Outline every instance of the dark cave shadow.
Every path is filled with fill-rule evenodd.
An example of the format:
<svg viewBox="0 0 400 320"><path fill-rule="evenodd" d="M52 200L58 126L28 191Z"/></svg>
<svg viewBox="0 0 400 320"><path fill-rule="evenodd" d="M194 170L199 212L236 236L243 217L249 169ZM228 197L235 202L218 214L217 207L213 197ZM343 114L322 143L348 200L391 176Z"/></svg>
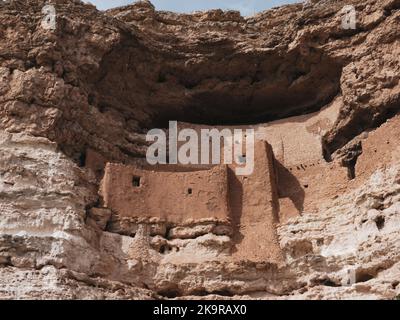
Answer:
<svg viewBox="0 0 400 320"><path fill-rule="evenodd" d="M277 160L275 158L275 164L277 180L279 198L289 198L292 202L295 207L299 212L300 214L303 212L304 208L305 192L302 186L298 180L292 173L292 172L283 165Z"/></svg>
<svg viewBox="0 0 400 320"><path fill-rule="evenodd" d="M232 253L237 252L237 245L241 243L244 237L240 230L241 221L243 210L243 187L242 183L231 168L228 171L229 193L230 217L232 228L232 240L233 244Z"/></svg>

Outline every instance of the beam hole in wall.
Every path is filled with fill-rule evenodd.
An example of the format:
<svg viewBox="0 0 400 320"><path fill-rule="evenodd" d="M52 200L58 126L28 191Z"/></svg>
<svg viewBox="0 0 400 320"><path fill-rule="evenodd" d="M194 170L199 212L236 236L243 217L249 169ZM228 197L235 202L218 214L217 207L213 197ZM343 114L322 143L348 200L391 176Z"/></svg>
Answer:
<svg viewBox="0 0 400 320"><path fill-rule="evenodd" d="M137 176L133 176L132 181L132 186L136 188L140 187L141 185L141 178Z"/></svg>
<svg viewBox="0 0 400 320"><path fill-rule="evenodd" d="M188 195L192 195L193 193L193 189L192 188L188 188L187 193Z"/></svg>

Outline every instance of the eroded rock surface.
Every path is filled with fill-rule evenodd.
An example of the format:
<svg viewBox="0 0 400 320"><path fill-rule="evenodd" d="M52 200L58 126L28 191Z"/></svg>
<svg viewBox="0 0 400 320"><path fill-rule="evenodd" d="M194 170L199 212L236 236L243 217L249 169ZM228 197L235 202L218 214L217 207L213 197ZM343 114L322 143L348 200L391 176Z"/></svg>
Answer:
<svg viewBox="0 0 400 320"><path fill-rule="evenodd" d="M354 298L392 299L400 294L400 220L400 151L396 142L400 120L395 115L399 112L400 0L316 1L310 5L288 5L245 18L236 12L213 11L183 15L158 11L147 1L103 12L78 1L52 0L57 12L56 30L44 30L41 25L45 0L15 0L0 2L0 298L66 298L137 299L206 297L211 298L313 299ZM163 222L125 221L103 206L98 190L106 162L129 164L144 156L147 146L144 133L150 128L166 127L168 119L204 125L260 124L271 134L279 179L280 217L276 222L276 238L283 260L254 262L249 259L231 259L236 227L211 221L173 226ZM356 7L358 24L356 30L343 30L341 8L351 3ZM304 148L296 149L290 137L303 134L304 128Z"/></svg>

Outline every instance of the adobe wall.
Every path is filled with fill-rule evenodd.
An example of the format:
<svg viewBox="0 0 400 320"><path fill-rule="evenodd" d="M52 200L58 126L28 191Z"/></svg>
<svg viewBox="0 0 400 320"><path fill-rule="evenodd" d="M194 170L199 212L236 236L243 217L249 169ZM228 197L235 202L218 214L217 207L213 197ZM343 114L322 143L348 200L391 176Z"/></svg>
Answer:
<svg viewBox="0 0 400 320"><path fill-rule="evenodd" d="M274 158L273 151L270 145L263 141L255 141L255 165L253 174L248 176L236 176L234 173L235 164L230 166L232 174L230 176L230 191L232 223L235 231L233 240L235 244L233 258L240 260L247 260L259 262L273 262L278 263L282 261L282 257L275 225L278 221L278 197L276 179L274 165Z"/></svg>
<svg viewBox="0 0 400 320"><path fill-rule="evenodd" d="M276 231L275 224L278 220L278 195L275 172L273 151L270 145L263 141L256 141L255 148L255 163L253 175L247 176L235 176L235 164L227 166L223 165L203 168L187 166L165 165L152 167L143 165L127 166L116 164L107 164L100 192L103 198L104 206L111 209L120 218L131 218L139 221L152 222L159 220L179 225L204 221L216 221L226 223L230 223L233 230L233 245L232 252L234 259L261 262L281 262L282 258ZM140 176L140 186L132 186L132 180Z"/></svg>
<svg viewBox="0 0 400 320"><path fill-rule="evenodd" d="M322 155L318 156L322 149L314 145L314 153L307 148L301 149L305 143L300 143L301 139L297 139L290 134L285 136L287 148L290 144L298 143L302 147L297 150L299 156L288 156L288 152L284 152L276 164L277 168L278 184L280 200L279 218L282 223L299 214L318 212L325 203L330 202L340 195L361 186L376 171L400 159L400 147L397 140L400 135L400 116L397 116L373 131L361 138L362 148L362 153L356 164L356 179L350 180L348 176L348 170L340 164L340 160L329 163L324 160ZM297 134L304 135L304 131L298 130ZM278 132L285 127L284 123L282 128L278 128ZM312 142L307 137L308 143ZM316 118L308 120L315 121Z"/></svg>
<svg viewBox="0 0 400 320"><path fill-rule="evenodd" d="M301 116L292 117L263 124L253 125L223 126L208 126L178 122L178 129L190 128L195 130L199 133L201 129L211 129L215 128L219 130L226 129L254 129L258 140L264 141L271 145L276 159L285 167L293 169L300 165L309 166L324 163L323 153L321 141L322 136L332 128L338 116L341 104L341 99L337 97L332 104L318 112Z"/></svg>
<svg viewBox="0 0 400 320"><path fill-rule="evenodd" d="M272 148L268 142L256 138L254 149L254 169L253 174L246 176L237 176L234 171L238 165L235 163L228 165L229 169L229 200L233 233L233 255L234 259L261 262L278 262L282 261L281 250L280 248L275 225L278 221L278 209L279 205L276 172L274 165L274 154ZM178 123L179 130L186 129L194 129L200 137L200 129L244 129L249 128L244 126L238 127L227 127L223 126L213 127L183 123ZM243 148L243 155L246 155L245 148Z"/></svg>
<svg viewBox="0 0 400 320"><path fill-rule="evenodd" d="M345 192L348 181L347 168L342 167L339 163L327 163L324 158L321 138L335 124L341 104L341 99L337 98L332 104L318 112L302 116L293 117L264 124L248 126L236 126L230 127L222 126L214 127L220 130L226 128L231 129L235 128L240 129L254 128L257 141L263 141L271 145L274 157L273 164L277 182L278 206L277 220L284 223L291 217L296 216L304 212L317 212L323 199L331 199L341 192ZM198 132L203 128L211 128L206 126L180 123L178 128L192 128ZM256 150L262 146L262 144L256 144ZM256 159L256 165L261 159Z"/></svg>
<svg viewBox="0 0 400 320"><path fill-rule="evenodd" d="M277 162L277 166L279 183L280 207L280 222L284 223L289 219L303 213L314 213L319 211L324 201L330 201L336 198L340 194L346 192L349 181L347 168L343 167L337 162L328 163L323 160L312 164L301 165L290 167L289 169Z"/></svg>
<svg viewBox="0 0 400 320"><path fill-rule="evenodd" d="M293 217L303 213L318 212L322 201L334 198L339 194L345 192L349 180L347 169L343 167L337 162L327 163L323 156L323 149L321 141L322 136L333 126L337 118L341 103L341 98L336 98L332 104L318 112L307 115L289 118L260 125L258 129L258 137L271 143L276 158L275 165L277 174L279 199L279 221L284 222Z"/></svg>
<svg viewBox="0 0 400 320"><path fill-rule="evenodd" d="M143 170L133 166L126 166L118 164L107 164L100 192L104 202L104 206L111 209L121 218L129 217L143 221L156 220L165 221L177 224L182 224L205 220L226 222L229 218L228 191L228 175L226 166L218 166L208 170L200 170L188 172L160 171Z"/></svg>
<svg viewBox="0 0 400 320"><path fill-rule="evenodd" d="M396 162L400 163L400 146L399 142L400 134L400 116L396 116L385 123L377 129L369 133L367 138L362 141L363 152L358 159L356 166L356 182L359 184L368 179L373 172L381 168L384 168L388 165Z"/></svg>
<svg viewBox="0 0 400 320"><path fill-rule="evenodd" d="M324 160L321 139L324 134L331 129L337 119L341 104L340 98L336 98L332 104L318 112L306 115L288 118L257 126L258 130L258 137L263 140L267 141L271 144L274 151L275 157L283 165L289 169L301 165L306 166L316 165Z"/></svg>

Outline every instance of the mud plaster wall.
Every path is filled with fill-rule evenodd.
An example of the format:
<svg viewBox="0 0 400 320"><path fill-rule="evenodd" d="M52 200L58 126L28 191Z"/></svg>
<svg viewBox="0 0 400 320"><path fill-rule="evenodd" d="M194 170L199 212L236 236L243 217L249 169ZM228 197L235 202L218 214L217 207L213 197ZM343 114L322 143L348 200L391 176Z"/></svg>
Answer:
<svg viewBox="0 0 400 320"><path fill-rule="evenodd" d="M264 124L249 126L223 126L213 127L183 123L178 124L179 129L190 128L198 132L202 129L209 129L216 128L220 130L227 128L231 130L253 128L256 133L256 140L266 142L272 146L277 185L277 192L279 200L279 204L276 215L278 221L283 222L306 211L311 212L317 211L321 199L329 199L346 190L346 186L348 182L347 169L336 163L327 163L323 156L321 137L334 125L342 102L341 97L337 97L330 105L318 112L302 116L293 117ZM256 143L256 154L258 148L263 149L263 143ZM255 158L256 165L264 162L261 158ZM248 177L250 182L253 177Z"/></svg>
<svg viewBox="0 0 400 320"><path fill-rule="evenodd" d="M319 210L325 202L330 202L343 193L361 186L376 171L395 162L398 162L400 158L400 148L398 145L398 137L400 137L400 116L391 119L378 128L360 138L362 143L362 153L357 162L356 167L356 176L354 180L349 180L347 173L347 168L342 167L339 161L328 163L322 158L316 162L307 162L287 167L277 161L279 196L280 194L280 208L279 212L280 221L284 223L288 219L301 213L315 212Z"/></svg>
<svg viewBox="0 0 400 320"><path fill-rule="evenodd" d="M399 143L400 133L400 116L396 116L385 123L380 127L374 131L369 133L367 137L362 141L363 153L359 158L356 167L356 179L354 182L359 184L366 179L376 170L384 167L395 162L400 162L400 147Z"/></svg>
<svg viewBox="0 0 400 320"><path fill-rule="evenodd" d="M282 259L281 252L278 241L275 224L279 220L278 215L278 193L276 171L274 164L274 154L271 145L265 141L256 139L254 147L254 170L252 174L247 176L236 176L235 171L236 167L244 165L235 163L228 165L229 169L228 175L229 181L229 201L233 234L233 258L261 262L266 261L279 263ZM236 127L211 127L203 125L197 125L185 123L178 123L179 130L186 129L194 129L200 137L201 129L211 129L216 128L220 130L225 129L244 129L249 128L244 126ZM245 147L242 153L249 160Z"/></svg>
<svg viewBox="0 0 400 320"><path fill-rule="evenodd" d="M156 219L177 224L181 224L204 220L220 221L224 222L229 219L228 190L228 175L226 166L217 166L209 170L201 170L189 172L153 171L139 169L133 166L127 166L116 164L107 164L104 177L101 186L100 193L103 198L104 206L111 209L120 217L128 217L142 219Z"/></svg>
<svg viewBox="0 0 400 320"><path fill-rule="evenodd" d="M335 122L342 102L341 98L336 98L330 105L318 112L306 115L289 118L259 125L257 128L259 138L266 141L271 144L274 151L275 158L281 162L286 168L296 167L299 165L308 165L315 164L319 161L324 160L321 141L322 136L331 129Z"/></svg>
<svg viewBox="0 0 400 320"><path fill-rule="evenodd" d="M363 182L363 178L368 176L378 169L378 163L385 165L399 159L399 154L395 152L399 132L398 117L392 119L374 131L370 132L368 137L363 140L363 153L358 160L356 167L356 177L355 181L349 181L346 169L338 162L327 163L323 157L321 141L321 136L332 127L336 119L339 108L342 102L340 96L332 104L320 111L309 115L295 117L254 126L215 127L219 129L248 128L256 129L258 139L268 141L272 146L276 161L275 167L278 182L279 208L279 221L284 222L291 217L296 216L304 212L315 212L319 210L322 201L330 201L356 184L359 185ZM212 129L208 126L179 123L179 129L192 128L198 131L202 128ZM92 156L90 151L87 156L87 162L94 163L97 169L101 167L102 160Z"/></svg>
<svg viewBox="0 0 400 320"><path fill-rule="evenodd" d="M322 199L330 199L345 191L348 182L347 169L336 162L329 163L324 159L321 138L335 124L342 101L338 96L330 105L318 112L307 115L289 118L260 125L258 129L258 137L271 143L275 156L275 164L278 183L279 205L279 221L283 222L304 212L316 212Z"/></svg>
<svg viewBox="0 0 400 320"><path fill-rule="evenodd" d="M247 259L252 261L263 262L267 261L279 263L282 259L281 252L276 231L275 225L277 221L278 209L278 197L274 164L274 158L272 149L270 145L262 140L255 143L255 165L253 174L248 176L236 176L232 174L229 177L231 213L234 230L234 252L233 257L237 259ZM235 166L231 165L232 172Z"/></svg>

